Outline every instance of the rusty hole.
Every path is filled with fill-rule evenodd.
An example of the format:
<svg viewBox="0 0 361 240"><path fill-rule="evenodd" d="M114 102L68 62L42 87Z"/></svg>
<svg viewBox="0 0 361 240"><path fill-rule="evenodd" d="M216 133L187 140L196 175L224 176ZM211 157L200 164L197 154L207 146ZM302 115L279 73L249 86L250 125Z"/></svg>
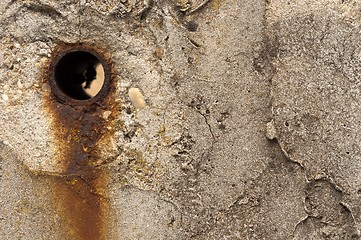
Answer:
<svg viewBox="0 0 361 240"><path fill-rule="evenodd" d="M105 96L109 89L110 69L102 57L96 52L93 50L79 47L77 48L69 49L61 53L56 57L54 62L51 67L50 85L55 96L59 98L61 101L76 104L81 104L95 101Z"/></svg>

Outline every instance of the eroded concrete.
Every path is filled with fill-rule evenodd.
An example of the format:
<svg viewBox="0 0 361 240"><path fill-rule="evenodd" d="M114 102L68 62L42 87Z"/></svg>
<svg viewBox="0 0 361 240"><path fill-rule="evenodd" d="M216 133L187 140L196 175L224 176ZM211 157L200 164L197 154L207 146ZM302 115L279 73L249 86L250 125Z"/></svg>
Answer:
<svg viewBox="0 0 361 240"><path fill-rule="evenodd" d="M319 205L318 200L325 198L329 201L337 200L334 206L323 212L317 218L308 218L304 224L308 224L310 237L319 238L329 237L340 239L358 238L360 225L359 198L358 190L360 185L359 167L360 161L360 72L361 68L360 55L361 46L360 35L360 18L356 13L360 11L361 4L356 1L302 1L303 4L295 4L282 1L275 1L270 4L267 13L267 33L276 52L271 56L273 65L276 69L272 79L272 94L273 102L272 107L280 144L285 153L291 160L299 163L303 166L310 181L321 179L331 184L337 193L337 196L324 193L317 197L317 201L309 199L312 205ZM339 206L348 222L346 226L353 229L342 232L343 220L339 220L340 228L334 228L328 220L323 220L333 216L337 218L332 211ZM318 191L327 187L321 186Z"/></svg>
<svg viewBox="0 0 361 240"><path fill-rule="evenodd" d="M94 146L98 157L95 166L107 175L106 184L97 192L107 204L105 218L109 225L100 234L102 239L358 239L360 230L359 187L358 166L360 162L359 140L360 106L359 92L360 64L360 3L356 1L252 1L219 0L169 1L9 1L0 2L1 15L0 114L0 147L0 170L1 196L7 196L1 207L1 233L9 239L83 239L79 234L66 230L66 221L56 207L59 201L54 196L54 176L61 173L57 166L59 155L52 114L45 110L44 100L51 95L49 86L43 77L54 50L60 44L83 44L104 49L105 56L113 62L114 101L119 107L98 114L107 124L107 129ZM133 87L143 93L146 107L136 108L128 97L128 90ZM17 211L17 201L28 202L27 211Z"/></svg>

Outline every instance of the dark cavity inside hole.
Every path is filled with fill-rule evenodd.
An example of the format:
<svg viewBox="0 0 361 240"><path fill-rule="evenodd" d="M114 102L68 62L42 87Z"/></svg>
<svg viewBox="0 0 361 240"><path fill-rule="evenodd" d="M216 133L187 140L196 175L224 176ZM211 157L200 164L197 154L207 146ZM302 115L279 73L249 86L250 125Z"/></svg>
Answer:
<svg viewBox="0 0 361 240"><path fill-rule="evenodd" d="M55 67L55 81L61 91L66 95L74 99L79 100L87 100L95 96L99 93L103 86L104 82L104 69L101 63L97 57L90 53L85 51L75 51L66 54L60 59Z"/></svg>

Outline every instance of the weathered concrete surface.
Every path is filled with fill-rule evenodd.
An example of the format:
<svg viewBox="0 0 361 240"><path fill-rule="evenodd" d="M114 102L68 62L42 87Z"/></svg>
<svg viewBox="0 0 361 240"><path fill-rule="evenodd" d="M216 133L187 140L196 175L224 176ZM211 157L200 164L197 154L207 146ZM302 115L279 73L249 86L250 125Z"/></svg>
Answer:
<svg viewBox="0 0 361 240"><path fill-rule="evenodd" d="M361 120L360 93L361 88L360 81L361 65L360 14L361 6L359 1L304 1L296 4L285 1L272 1L267 12L267 31L273 51L270 57L275 70L272 81L273 112L280 145L287 156L293 161L298 162L304 167L312 193L306 193L306 207L311 217L298 226L301 232L311 238L318 238L327 237L342 239L358 238L360 227L360 160L361 152L360 124ZM336 224L340 227L335 228L332 224ZM350 226L357 230L351 231Z"/></svg>
<svg viewBox="0 0 361 240"><path fill-rule="evenodd" d="M105 202L101 217L105 223L101 230L101 239L358 239L360 228L359 188L360 142L360 15L361 3L357 1L243 1L230 0L190 1L74 1L9 1L0 2L1 21L0 68L0 183L1 187L0 232L7 239L84 239L66 223L71 221L61 211L57 181L63 177L62 158L65 154L57 143L55 116L46 103L51 93L44 75L57 45L82 43L98 48L111 60L116 84L115 101L121 107L105 109L99 115L111 110L111 116L107 122L109 131L99 140L95 148L100 157L95 166L106 174L106 183L95 190ZM129 87L141 88L148 105L142 109L135 109L127 95Z"/></svg>

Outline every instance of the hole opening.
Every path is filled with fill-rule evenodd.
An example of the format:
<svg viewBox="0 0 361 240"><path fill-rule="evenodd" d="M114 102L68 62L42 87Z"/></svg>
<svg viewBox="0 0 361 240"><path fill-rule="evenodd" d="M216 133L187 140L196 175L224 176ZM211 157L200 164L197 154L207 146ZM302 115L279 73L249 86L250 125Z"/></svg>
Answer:
<svg viewBox="0 0 361 240"><path fill-rule="evenodd" d="M59 90L66 96L76 100L88 100L94 97L99 94L103 87L105 82L105 72L104 67L99 58L95 55L90 52L83 50L77 50L63 54L59 59L55 65L54 72L54 77L55 83Z"/></svg>

